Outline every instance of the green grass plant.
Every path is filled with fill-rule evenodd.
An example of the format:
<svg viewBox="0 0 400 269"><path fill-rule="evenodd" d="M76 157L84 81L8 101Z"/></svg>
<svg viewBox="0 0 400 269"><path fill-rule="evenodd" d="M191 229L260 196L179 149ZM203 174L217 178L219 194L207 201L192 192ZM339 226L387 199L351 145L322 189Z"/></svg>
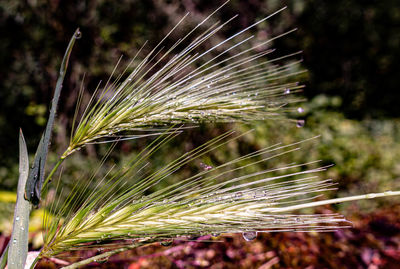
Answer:
<svg viewBox="0 0 400 269"><path fill-rule="evenodd" d="M165 182L186 165L245 135L228 131L183 154L153 171L146 169L149 159L187 128L192 128L207 122L225 123L276 120L293 124L297 121L286 118L288 114L300 110L290 105L302 101L296 94L304 87L296 80L304 71L299 67L298 52L273 58L274 52L270 47L273 41L293 32L294 29L251 46L249 41L253 39L252 29L283 10L283 8L203 51L198 50L237 17L235 16L223 22L213 22L213 16L223 5L166 49L164 43L175 30L183 24L188 14L140 61L142 48L120 74L117 65L107 82L98 86L88 104L82 104L82 93L78 98L69 145L59 158L52 171L45 178L44 169L58 100L69 57L78 32L72 38L62 65L48 123L28 176L27 156L20 175L28 180L20 180L11 246L8 255L8 268L20 268L24 264L27 250L27 223L23 227L26 233L16 235L20 216L27 222L31 206L47 205L47 213L43 220L44 244L32 266L41 258L51 258L66 252L84 249L102 249L104 253L70 265L65 268L77 268L125 250L153 242L160 242L166 246L176 238L191 238L207 234L242 233L244 240L251 241L261 232L300 231L328 231L351 226L341 214L311 214L303 210L322 205L387 196L400 195L398 190L325 200L321 194L336 189L336 184L331 179L321 179L319 174L329 168L318 161L298 162L272 168L258 169L258 165L297 152L310 139L288 144L274 144L215 166L205 165L199 173L181 178L163 188L153 188ZM49 184L60 165L72 154L90 144L107 143L112 144L105 158L111 153L116 142L127 139L139 139L148 136L155 137L145 148L119 168L113 168L99 179L96 171L88 180L76 183L65 199L46 200L46 195L52 190L58 194L63 192L61 180L55 180L57 184ZM21 157L27 155L21 142ZM299 118L296 125L303 126L305 121ZM21 205L18 201L24 201L22 214L18 211ZM13 245L14 239L25 246ZM92 189L93 181L98 186Z"/></svg>

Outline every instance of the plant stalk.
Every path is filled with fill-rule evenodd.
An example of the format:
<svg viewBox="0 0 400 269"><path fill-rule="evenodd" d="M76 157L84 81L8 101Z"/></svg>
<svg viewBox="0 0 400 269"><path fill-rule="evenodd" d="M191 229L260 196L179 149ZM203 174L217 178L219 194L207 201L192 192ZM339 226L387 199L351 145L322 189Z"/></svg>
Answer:
<svg viewBox="0 0 400 269"><path fill-rule="evenodd" d="M361 195L331 199L320 201L313 202L285 207L279 208L272 208L267 211L275 213L280 212L287 212L302 209L316 207L318 206L339 203L353 201L358 201L368 199L372 199L381 197L398 196L400 195L400 191L385 191L387 192L379 193L372 193Z"/></svg>
<svg viewBox="0 0 400 269"><path fill-rule="evenodd" d="M64 158L60 158L60 159L53 168L45 180L43 184L43 187L41 188L45 189L47 186L48 182L50 182L52 178L52 177L56 171L57 171L59 167L63 162L66 159Z"/></svg>
<svg viewBox="0 0 400 269"><path fill-rule="evenodd" d="M4 269L7 264L7 260L8 256L9 244L11 243L8 243L2 254L0 262L0 269Z"/></svg>
<svg viewBox="0 0 400 269"><path fill-rule="evenodd" d="M128 250L136 248L152 242L159 241L157 240L148 240L144 241L140 241L135 243L128 246L123 247L106 252L89 258L72 264L65 267L62 267L62 269L73 269L80 268L80 267L91 263L94 262L107 259L111 256L118 253Z"/></svg>

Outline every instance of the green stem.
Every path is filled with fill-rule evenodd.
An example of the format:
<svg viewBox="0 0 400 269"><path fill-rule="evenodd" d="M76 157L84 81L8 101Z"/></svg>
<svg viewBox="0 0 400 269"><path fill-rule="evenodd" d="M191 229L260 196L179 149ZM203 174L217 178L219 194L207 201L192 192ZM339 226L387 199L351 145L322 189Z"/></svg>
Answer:
<svg viewBox="0 0 400 269"><path fill-rule="evenodd" d="M41 255L38 255L32 263L30 267L30 269L34 269L35 265L36 265L40 258L38 257Z"/></svg>
<svg viewBox="0 0 400 269"><path fill-rule="evenodd" d="M47 185L47 183L51 181L52 177L59 167L63 162L66 159L62 157L61 157L54 167L49 174L45 180L43 184L43 189L45 189Z"/></svg>
<svg viewBox="0 0 400 269"><path fill-rule="evenodd" d="M0 269L4 269L7 263L8 254L9 246L10 242L9 242L6 247L1 257L0 264Z"/></svg>
<svg viewBox="0 0 400 269"><path fill-rule="evenodd" d="M93 262L100 261L104 260L115 254L128 250L133 249L146 244L157 241L159 240L145 240L147 241L142 241L134 243L134 244L116 249L97 255L81 261L72 264L65 267L62 267L62 269L75 269Z"/></svg>

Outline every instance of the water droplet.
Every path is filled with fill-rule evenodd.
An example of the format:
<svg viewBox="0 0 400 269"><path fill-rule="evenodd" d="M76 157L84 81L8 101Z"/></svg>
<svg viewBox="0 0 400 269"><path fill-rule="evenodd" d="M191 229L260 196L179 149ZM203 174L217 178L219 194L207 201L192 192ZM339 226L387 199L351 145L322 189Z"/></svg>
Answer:
<svg viewBox="0 0 400 269"><path fill-rule="evenodd" d="M17 241L16 239L13 239L13 240L14 245Z"/></svg>
<svg viewBox="0 0 400 269"><path fill-rule="evenodd" d="M297 109L298 113L303 113L304 111L305 110L301 107L298 107Z"/></svg>
<svg viewBox="0 0 400 269"><path fill-rule="evenodd" d="M126 80L131 81L132 81L132 78L129 78Z"/></svg>
<svg viewBox="0 0 400 269"><path fill-rule="evenodd" d="M104 257L104 258L97 259L96 262L99 263L104 263L108 261L108 257Z"/></svg>
<svg viewBox="0 0 400 269"><path fill-rule="evenodd" d="M169 246L173 243L173 239L167 239L165 240L161 242L160 241L160 245L165 246Z"/></svg>
<svg viewBox="0 0 400 269"><path fill-rule="evenodd" d="M24 227L21 227L21 230L24 231Z"/></svg>
<svg viewBox="0 0 400 269"><path fill-rule="evenodd" d="M96 243L100 243L102 241L100 240L96 240Z"/></svg>
<svg viewBox="0 0 400 269"><path fill-rule="evenodd" d="M82 37L82 33L78 30L75 35L75 39L80 39Z"/></svg>
<svg viewBox="0 0 400 269"><path fill-rule="evenodd" d="M213 167L204 163L200 163L200 167L204 170L207 171L212 169Z"/></svg>
<svg viewBox="0 0 400 269"><path fill-rule="evenodd" d="M215 232L210 234L214 237L217 237L221 234L219 233Z"/></svg>
<svg viewBox="0 0 400 269"><path fill-rule="evenodd" d="M296 222L300 222L302 220L298 217L296 218L295 219Z"/></svg>
<svg viewBox="0 0 400 269"><path fill-rule="evenodd" d="M19 221L20 219L20 217L18 215L16 218L16 221Z"/></svg>
<svg viewBox="0 0 400 269"><path fill-rule="evenodd" d="M291 90L290 92L290 88L289 90L288 88L284 90L284 94L287 94L285 95L290 94Z"/></svg>
<svg viewBox="0 0 400 269"><path fill-rule="evenodd" d="M250 241L254 240L257 236L257 232L255 231L249 231L247 232L243 232L243 237L246 241Z"/></svg>
<svg viewBox="0 0 400 269"><path fill-rule="evenodd" d="M296 124L296 128L297 127L299 128L304 127L305 123L305 120L299 119L301 120L297 120Z"/></svg>
<svg viewBox="0 0 400 269"><path fill-rule="evenodd" d="M211 88L211 86L209 85L207 85L207 88Z"/></svg>
<svg viewBox="0 0 400 269"><path fill-rule="evenodd" d="M385 191L384 193L385 195L389 195L393 194L393 191Z"/></svg>

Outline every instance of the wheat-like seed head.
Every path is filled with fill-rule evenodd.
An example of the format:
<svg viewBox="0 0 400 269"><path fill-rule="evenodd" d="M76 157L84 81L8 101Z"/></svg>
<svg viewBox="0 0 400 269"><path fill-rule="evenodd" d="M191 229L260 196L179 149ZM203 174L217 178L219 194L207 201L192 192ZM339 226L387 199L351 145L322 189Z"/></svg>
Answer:
<svg viewBox="0 0 400 269"><path fill-rule="evenodd" d="M248 31L281 11L280 10L229 37L205 51L197 52L199 48L233 20L236 16L222 23L218 21L202 31L201 26L209 23L214 12L181 38L167 50L162 47L165 40L185 20L186 15L149 54L140 63L135 63L137 56L119 77L112 83L107 83L101 92L94 96L85 111L71 139L70 145L61 158L64 158L86 144L95 142L114 135L122 135L134 131L174 124L209 122L226 122L259 120L279 117L289 110L284 108L287 104L300 101L291 94L303 88L295 80L298 75L304 71L299 69L299 61L290 60L299 53L269 59L274 50L264 48L275 40L294 31L294 29L253 46L249 45L253 37ZM192 40L185 48L178 52L177 48L187 40ZM128 69L134 69L129 74L125 75Z"/></svg>
<svg viewBox="0 0 400 269"><path fill-rule="evenodd" d="M305 204L319 196L322 192L334 189L335 184L328 180L319 180L317 174L327 167L306 168L316 163L298 164L246 174L239 176L234 176L245 169L257 164L299 149L298 143L284 146L276 145L250 154L214 168L205 170L196 175L145 196L146 191L168 177L186 163L205 154L216 147L227 143L227 133L184 155L163 168L147 176L141 176L122 170L98 188L78 210L72 211L73 206L67 203L48 227L43 250L41 256L52 256L65 251L104 245L109 248L115 246L114 242L118 240L118 245L127 244L134 240L149 241L170 239L179 236L196 236L207 234L242 232L247 239L258 232L272 231L309 230L322 231L331 230L348 224L342 216L335 214L323 214L319 215L299 214L289 209L291 205ZM146 159L163 144L173 138L174 134L166 134L129 164L131 171L143 165ZM124 186L123 192L117 192L120 182L134 180L130 187ZM77 197L75 193L69 200L74 201ZM246 165L238 166L242 162L248 163Z"/></svg>

